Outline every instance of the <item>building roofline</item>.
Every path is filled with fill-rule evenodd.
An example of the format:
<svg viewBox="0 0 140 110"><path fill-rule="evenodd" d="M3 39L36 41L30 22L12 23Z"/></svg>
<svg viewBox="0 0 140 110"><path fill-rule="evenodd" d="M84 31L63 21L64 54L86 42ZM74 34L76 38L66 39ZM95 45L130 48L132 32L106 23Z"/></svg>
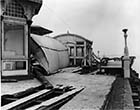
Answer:
<svg viewBox="0 0 140 110"><path fill-rule="evenodd" d="M26 0L24 1L28 1L36 3L42 4L42 0ZM0 2L6 1L4 0L0 0Z"/></svg>
<svg viewBox="0 0 140 110"><path fill-rule="evenodd" d="M45 28L38 25L32 25L31 28L31 33L39 35L43 35L52 33L53 31L50 30Z"/></svg>
<svg viewBox="0 0 140 110"><path fill-rule="evenodd" d="M42 4L42 0L27 0L29 1Z"/></svg>
<svg viewBox="0 0 140 110"><path fill-rule="evenodd" d="M92 41L87 39L81 36L76 34L67 33L65 34L61 34L53 37L56 38L61 37L69 35L71 36L75 36L87 41L88 42L92 44L94 42Z"/></svg>
<svg viewBox="0 0 140 110"><path fill-rule="evenodd" d="M38 4L38 8L36 8L35 13L36 14L38 14L43 2L42 0L28 0L26 1L32 2L36 4Z"/></svg>

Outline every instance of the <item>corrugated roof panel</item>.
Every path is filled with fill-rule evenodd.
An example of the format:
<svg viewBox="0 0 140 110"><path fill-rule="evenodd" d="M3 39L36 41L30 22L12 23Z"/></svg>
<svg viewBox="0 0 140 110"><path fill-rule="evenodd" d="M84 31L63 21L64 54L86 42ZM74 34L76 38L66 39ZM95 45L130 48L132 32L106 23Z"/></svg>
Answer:
<svg viewBox="0 0 140 110"><path fill-rule="evenodd" d="M47 69L45 70L49 72L47 73L51 73L59 69L60 68L62 68L68 66L69 62L69 60L68 49L61 43L55 39L51 38L52 37L43 36L32 34L31 35L31 39L32 37L30 44L31 48L31 52L32 52L34 56L44 68L45 69Z"/></svg>
<svg viewBox="0 0 140 110"><path fill-rule="evenodd" d="M64 51L68 49L61 43L55 39L47 36L41 36L33 34L30 36L34 36L33 37L38 44L42 47L47 48L53 50L59 51L63 51L64 49Z"/></svg>

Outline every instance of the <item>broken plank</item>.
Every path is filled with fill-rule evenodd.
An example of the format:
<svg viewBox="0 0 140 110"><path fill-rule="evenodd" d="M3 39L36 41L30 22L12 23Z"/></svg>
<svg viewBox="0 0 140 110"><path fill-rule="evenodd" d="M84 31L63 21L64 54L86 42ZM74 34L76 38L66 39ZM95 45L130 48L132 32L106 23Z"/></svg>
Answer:
<svg viewBox="0 0 140 110"><path fill-rule="evenodd" d="M57 103L62 100L68 97L73 95L74 94L79 92L83 90L85 88L79 88L75 89L69 92L67 92L61 95L62 96L55 97L49 100L45 101L38 105L31 107L25 110L34 110L39 108L43 106L44 107L45 106L47 106L45 107L50 106Z"/></svg>
<svg viewBox="0 0 140 110"><path fill-rule="evenodd" d="M44 90L42 90L38 92L23 98L18 100L6 105L1 107L1 110L7 110L17 106L30 100L32 100L32 99L44 94L47 92L51 91L46 89Z"/></svg>
<svg viewBox="0 0 140 110"><path fill-rule="evenodd" d="M140 108L140 106L135 106L134 108L137 110L139 110Z"/></svg>

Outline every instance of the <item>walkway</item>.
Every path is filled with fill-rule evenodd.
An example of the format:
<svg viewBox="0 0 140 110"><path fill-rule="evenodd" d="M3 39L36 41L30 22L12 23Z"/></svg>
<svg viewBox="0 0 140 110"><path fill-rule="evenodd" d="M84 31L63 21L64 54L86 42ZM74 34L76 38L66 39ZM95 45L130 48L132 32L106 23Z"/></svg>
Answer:
<svg viewBox="0 0 140 110"><path fill-rule="evenodd" d="M72 85L76 87L78 86L82 86L86 88L85 89L77 95L71 100L63 106L60 110L99 110L103 104L105 99L105 96L109 93L111 86L111 85L115 79L116 78L112 76L96 75L80 75L76 73L68 73L64 72L66 73L60 73L53 75L52 75L46 78L54 85L58 84L67 85Z"/></svg>

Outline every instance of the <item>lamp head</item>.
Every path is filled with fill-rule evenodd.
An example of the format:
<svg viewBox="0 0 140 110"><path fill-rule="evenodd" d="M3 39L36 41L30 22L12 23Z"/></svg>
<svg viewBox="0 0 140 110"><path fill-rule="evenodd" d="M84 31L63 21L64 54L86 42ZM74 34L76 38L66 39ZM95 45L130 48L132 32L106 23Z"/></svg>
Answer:
<svg viewBox="0 0 140 110"><path fill-rule="evenodd" d="M129 29L123 29L122 32L123 30L124 34L126 34L128 30Z"/></svg>

